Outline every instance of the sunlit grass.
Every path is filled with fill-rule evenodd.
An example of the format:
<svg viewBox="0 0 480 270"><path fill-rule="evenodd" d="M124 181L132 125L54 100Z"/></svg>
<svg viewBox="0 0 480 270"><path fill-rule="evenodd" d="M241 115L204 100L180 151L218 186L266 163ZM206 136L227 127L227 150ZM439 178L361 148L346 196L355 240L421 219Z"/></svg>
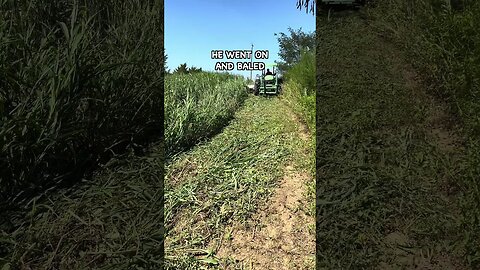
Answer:
<svg viewBox="0 0 480 270"><path fill-rule="evenodd" d="M247 95L245 87L245 80L226 74L219 74L203 72L191 74L176 74L167 76L165 82L165 139L168 156L196 144L199 140L204 139L220 131L232 118L236 110L240 107Z"/></svg>

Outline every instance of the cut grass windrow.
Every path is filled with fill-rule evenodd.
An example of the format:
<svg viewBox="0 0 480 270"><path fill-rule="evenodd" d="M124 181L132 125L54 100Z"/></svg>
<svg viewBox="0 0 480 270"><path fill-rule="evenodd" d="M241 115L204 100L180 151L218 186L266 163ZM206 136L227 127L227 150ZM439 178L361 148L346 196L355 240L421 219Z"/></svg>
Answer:
<svg viewBox="0 0 480 270"><path fill-rule="evenodd" d="M199 269L198 267L210 265L215 266L218 262L214 255L217 247L211 245L229 233L224 229L235 221L241 222L247 220L270 195L278 180L283 174L282 168L288 160L294 158L293 154L299 146L295 121L287 117L289 108L278 98L266 99L262 97L253 97L246 100L244 107L236 113L234 120L218 135L208 142L198 145L188 152L178 155L167 166L165 195L166 261L168 269Z"/></svg>

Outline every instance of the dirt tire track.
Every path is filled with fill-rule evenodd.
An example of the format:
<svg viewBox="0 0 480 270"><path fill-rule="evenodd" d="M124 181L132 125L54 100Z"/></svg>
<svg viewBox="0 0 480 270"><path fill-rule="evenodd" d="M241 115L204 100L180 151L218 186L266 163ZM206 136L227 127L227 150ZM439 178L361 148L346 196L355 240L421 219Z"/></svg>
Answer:
<svg viewBox="0 0 480 270"><path fill-rule="evenodd" d="M231 240L223 240L217 252L217 257L224 259L229 258L233 259L248 269L314 269L315 256L315 240L314 229L308 226L314 224L314 217L307 215L303 209L308 204L305 194L305 187L311 176L296 169L294 164L290 163L284 169L284 175L269 202L252 217L251 221L244 225L236 224L226 231L231 233ZM309 138L306 127L292 114L299 127L298 134L301 139L305 141ZM231 269L226 265L224 269Z"/></svg>

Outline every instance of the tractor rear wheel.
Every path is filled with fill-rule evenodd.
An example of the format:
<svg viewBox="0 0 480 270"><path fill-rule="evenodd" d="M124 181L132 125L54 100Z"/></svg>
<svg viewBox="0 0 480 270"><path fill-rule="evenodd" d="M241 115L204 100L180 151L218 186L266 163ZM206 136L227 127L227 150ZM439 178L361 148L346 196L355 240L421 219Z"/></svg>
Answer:
<svg viewBox="0 0 480 270"><path fill-rule="evenodd" d="M259 85L257 84L256 83L254 87L254 91L253 91L255 96L258 96L259 94Z"/></svg>

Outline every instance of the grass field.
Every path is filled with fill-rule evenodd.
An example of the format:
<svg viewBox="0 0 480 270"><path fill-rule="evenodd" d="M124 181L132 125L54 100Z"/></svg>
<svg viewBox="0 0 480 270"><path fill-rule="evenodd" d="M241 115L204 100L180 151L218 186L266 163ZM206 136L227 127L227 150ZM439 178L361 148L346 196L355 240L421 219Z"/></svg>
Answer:
<svg viewBox="0 0 480 270"><path fill-rule="evenodd" d="M370 15L376 11L371 8L370 13L345 11L334 13L329 23L325 17L319 17L317 53L319 74L317 101L317 254L318 266L323 269L377 268L384 269L411 269L415 267L424 267L430 269L464 269L466 264L460 209L462 194L460 178L465 171L466 164L462 138L448 109L442 102L429 95L412 67L408 65L406 54L395 44L385 37L385 28L379 27Z"/></svg>
<svg viewBox="0 0 480 270"><path fill-rule="evenodd" d="M99 2L66 0L52 1L20 1L0 0L0 269L120 269L159 268L162 260L163 226L163 162L162 145L157 145L148 156L143 155L151 142L161 141L163 134L163 1L103 1Z"/></svg>
<svg viewBox="0 0 480 270"><path fill-rule="evenodd" d="M116 154L121 154L128 148L142 149L150 142L161 138L163 134L163 1L144 3L136 1L103 1L99 3L69 0L53 1L20 1L0 0L0 129L0 209L21 207L31 199L42 194L45 190L74 184L93 171L99 163L103 163Z"/></svg>
<svg viewBox="0 0 480 270"><path fill-rule="evenodd" d="M194 145L203 139L207 138L220 131L232 118L234 113L242 104L247 95L243 79L226 74L201 72L192 74L179 74L167 75L165 82L165 141L167 148L167 155L171 156L176 153Z"/></svg>
<svg viewBox="0 0 480 270"><path fill-rule="evenodd" d="M290 115L289 108L278 98L267 99L262 97L251 97L246 100L245 106L236 113L233 122L210 141L195 146L191 151L178 155L171 163L167 164L165 186L166 255L168 269L198 269L203 266L217 266L221 263L232 264L235 262L226 262L215 256L221 240L228 238L228 226L236 222L245 223L268 200L277 184L278 179L283 176L283 167L289 160L298 163L299 168L309 168L312 160L303 158L304 153L300 151L306 147L296 134L298 127L294 119L284 117ZM306 211L313 215L313 211L307 207Z"/></svg>
<svg viewBox="0 0 480 270"><path fill-rule="evenodd" d="M21 212L10 220L15 224L3 224L3 226L11 226L9 235L4 231L0 234L1 244L0 266L10 269L160 269L163 262L163 166L164 158L162 145L157 145L151 149L151 153L143 157L137 157L133 153L112 159L109 163L96 173L92 179L84 180L72 189L59 191L45 199L31 204L25 218Z"/></svg>
<svg viewBox="0 0 480 270"><path fill-rule="evenodd" d="M379 5L379 12L374 15L378 23L377 27L385 29L386 36L395 41L408 52L409 62L419 70L428 92L445 101L445 106L450 110L461 127L461 133L464 138L466 155L466 167L458 179L459 184L463 186L462 191L464 197L462 201L463 223L465 232L466 252L466 258L469 264L475 268L480 267L480 228L479 224L480 216L480 184L478 176L480 171L480 138L479 105L478 96L480 89L480 31L476 31L480 26L480 21L478 15L480 11L480 2L467 0L463 1L422 1L412 2L392 0Z"/></svg>
<svg viewBox="0 0 480 270"><path fill-rule="evenodd" d="M306 124L310 131L315 132L316 120L316 75L316 60L314 51L310 51L308 52L304 52L299 62L294 65L285 75L286 79L285 85L283 86L284 90L283 97L290 106L300 118Z"/></svg>
<svg viewBox="0 0 480 270"><path fill-rule="evenodd" d="M198 269L202 267L220 268L225 267L244 267L241 262L236 262L230 258L222 258L218 253L224 241L228 242L232 237L232 225L237 224L249 224L254 214L267 205L284 174L284 166L293 162L298 170L305 171L311 176L307 186L301 187L309 199L302 209L310 215L314 216L314 189L313 172L314 168L313 141L310 136L306 142L296 138L300 122L306 123L311 129L314 121L315 109L311 107L313 90L315 82L314 58L311 54L305 56L303 62L296 66L282 97L247 97L244 81L225 74L200 73L171 75L166 77L165 92L166 129L165 133L169 159L166 164L165 192L166 264L167 269ZM305 224L307 230L313 233L313 224ZM298 118L293 117L292 110L298 113ZM265 227L269 224L258 224Z"/></svg>
<svg viewBox="0 0 480 270"><path fill-rule="evenodd" d="M196 269L201 266L236 265L230 258L217 258L211 244L228 235L227 228L235 222L244 223L262 207L267 206L288 166L292 177L301 174L296 195L300 200L306 192L307 201L291 211L308 213L310 220L313 215L313 141L309 138L298 140L303 121L312 129L312 106L297 105L299 119L295 116L282 98L248 97L244 80L237 76L204 72L163 76L163 1L106 1L98 2L69 0L22 2L0 0L0 173L0 269L161 269L164 263L164 232L167 236L167 268ZM313 246L313 222L301 222L301 227L295 230L306 232L307 237L295 240L306 240ZM302 267L313 268L313 248L299 255ZM303 94L304 88L300 81L289 88ZM302 94L286 102L292 105L305 100ZM167 164L165 191L163 184L165 172L163 164ZM313 100L309 92L308 105Z"/></svg>
<svg viewBox="0 0 480 270"><path fill-rule="evenodd" d="M7 244L2 252L7 255L4 262L13 267L86 269L93 267L121 269L158 269L163 261L163 179L164 156L163 145L158 144L149 150L145 157L137 157L131 152L117 156L100 169L91 180L85 180L71 190L63 190L38 203L34 201L25 220L20 219L13 232L4 236ZM178 150L190 146L202 139L206 139L226 125L246 97L243 81L227 75L202 73L193 75L173 75L166 78L166 107L169 111L166 115L166 140L170 146L165 148ZM171 212L167 211L167 219L171 217Z"/></svg>

